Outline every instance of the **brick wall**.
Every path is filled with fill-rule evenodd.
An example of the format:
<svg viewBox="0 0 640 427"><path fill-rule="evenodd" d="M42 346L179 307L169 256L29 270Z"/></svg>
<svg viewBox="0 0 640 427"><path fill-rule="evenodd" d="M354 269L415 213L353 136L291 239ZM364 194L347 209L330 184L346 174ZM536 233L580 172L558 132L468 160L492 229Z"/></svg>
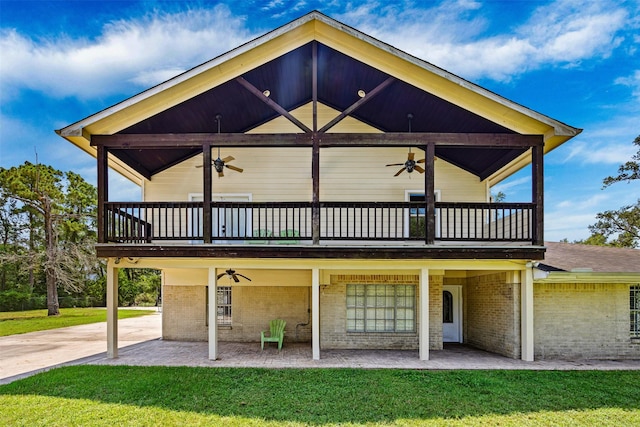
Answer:
<svg viewBox="0 0 640 427"><path fill-rule="evenodd" d="M465 342L478 348L504 355L508 357L519 358L521 353L520 344L520 284L508 283L506 273L495 273L492 274L468 278L464 290L465 317L464 338Z"/></svg>
<svg viewBox="0 0 640 427"><path fill-rule="evenodd" d="M310 287L299 287L241 286L232 288L232 328L219 328L219 340L241 342L260 342L260 331L268 330L270 320L278 318L284 319L287 323L285 330L285 342L311 342L311 327L308 309L310 309ZM308 325L296 328L296 324L309 323Z"/></svg>
<svg viewBox="0 0 640 427"><path fill-rule="evenodd" d="M534 288L534 317L535 359L624 358L640 358L640 340L631 340L629 333L629 285L621 284L557 284L535 283Z"/></svg>
<svg viewBox="0 0 640 427"><path fill-rule="evenodd" d="M310 308L310 287L232 286L232 327L221 326L218 331L218 339L222 341L249 342L260 342L260 331L268 329L269 321L276 318L283 318L287 323L285 330L285 342L298 341L311 342L311 325L299 326L296 333L296 324L307 323L309 319L308 308ZM163 290L163 340L208 341L208 332L206 306L206 286L197 286L164 285Z"/></svg>
<svg viewBox="0 0 640 427"><path fill-rule="evenodd" d="M322 349L419 349L418 331L420 318L419 307L419 280L417 275L363 275L332 275L330 285L321 286L320 302L321 306L320 344ZM412 333L348 333L346 323L346 284L408 284L416 286L416 330ZM442 349L442 276L430 276L430 349Z"/></svg>
<svg viewBox="0 0 640 427"><path fill-rule="evenodd" d="M163 302L163 312L162 319L163 339L167 340L190 341L208 341L208 330L206 324L206 295L204 286L187 286L165 285L162 290Z"/></svg>

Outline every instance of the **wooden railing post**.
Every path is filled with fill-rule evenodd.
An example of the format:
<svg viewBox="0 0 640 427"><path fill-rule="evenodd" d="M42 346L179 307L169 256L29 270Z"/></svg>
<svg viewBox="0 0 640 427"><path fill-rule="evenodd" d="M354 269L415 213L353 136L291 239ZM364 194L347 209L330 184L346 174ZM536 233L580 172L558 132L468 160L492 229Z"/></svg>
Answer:
<svg viewBox="0 0 640 427"><path fill-rule="evenodd" d="M540 144L532 147L532 201L535 205L534 221L532 221L533 233L533 245L544 245L544 176L543 169L544 143L542 140Z"/></svg>
<svg viewBox="0 0 640 427"><path fill-rule="evenodd" d="M425 213L426 223L426 228L425 243L428 245L434 244L435 240L436 215L435 210L435 188L434 184L435 170L435 144L429 143L425 148L425 174L425 197L426 209Z"/></svg>
<svg viewBox="0 0 640 427"><path fill-rule="evenodd" d="M203 242L209 245L212 241L212 226L213 228L211 211L212 193L212 167L211 148L211 144L205 143L203 146L203 210L202 214L203 222Z"/></svg>
<svg viewBox="0 0 640 427"><path fill-rule="evenodd" d="M97 235L98 243L106 243L107 239L107 225L105 208L105 204L108 200L108 151L106 147L102 145L97 145L97 182L98 200L97 223Z"/></svg>

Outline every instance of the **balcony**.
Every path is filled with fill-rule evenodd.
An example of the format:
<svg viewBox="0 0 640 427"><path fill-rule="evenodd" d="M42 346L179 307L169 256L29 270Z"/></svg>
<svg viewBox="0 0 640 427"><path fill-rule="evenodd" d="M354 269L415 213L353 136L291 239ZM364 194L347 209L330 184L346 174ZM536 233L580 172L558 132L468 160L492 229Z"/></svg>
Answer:
<svg viewBox="0 0 640 427"><path fill-rule="evenodd" d="M464 203L436 202L431 222L425 214L429 209L424 202L320 202L317 209L309 202L211 202L208 214L204 202L140 202L134 203L104 202L104 243L148 245L178 242L194 245L210 244L219 245L321 245L340 244L374 245L397 244L432 245L439 242L500 244L515 243L531 245L536 243L535 203Z"/></svg>

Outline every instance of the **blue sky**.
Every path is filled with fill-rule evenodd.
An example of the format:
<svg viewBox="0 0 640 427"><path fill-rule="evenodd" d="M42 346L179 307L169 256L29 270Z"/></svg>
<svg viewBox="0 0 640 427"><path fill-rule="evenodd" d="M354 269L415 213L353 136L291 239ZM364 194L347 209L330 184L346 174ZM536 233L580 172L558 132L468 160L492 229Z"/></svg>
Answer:
<svg viewBox="0 0 640 427"><path fill-rule="evenodd" d="M616 173L617 167L635 154L633 139L640 134L640 1L574 0L541 1L517 0L462 0L386 2L380 1L229 1L14 1L0 0L0 167L16 166L26 161L47 163L61 170L74 170L96 184L95 160L56 135L53 131L71 124L267 32L314 9L525 106L585 131L545 157L545 235L548 240L588 238L588 225L594 223L596 213L634 203L640 196L640 183L620 183L602 191L602 178ZM509 201L530 201L529 172L524 169L493 190L505 192ZM136 198L138 191L116 176L120 193L111 195L112 200Z"/></svg>

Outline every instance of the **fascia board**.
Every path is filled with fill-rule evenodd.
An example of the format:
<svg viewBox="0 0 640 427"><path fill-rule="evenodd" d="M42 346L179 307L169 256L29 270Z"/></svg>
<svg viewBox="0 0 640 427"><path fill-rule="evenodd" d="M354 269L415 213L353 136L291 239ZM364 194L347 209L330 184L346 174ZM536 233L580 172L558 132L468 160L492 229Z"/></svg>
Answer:
<svg viewBox="0 0 640 427"><path fill-rule="evenodd" d="M546 278L535 278L533 283L555 283L559 284L568 283L580 283L603 284L612 283L623 284L640 283L640 273L604 273L582 272L578 273L574 272L547 272Z"/></svg>

